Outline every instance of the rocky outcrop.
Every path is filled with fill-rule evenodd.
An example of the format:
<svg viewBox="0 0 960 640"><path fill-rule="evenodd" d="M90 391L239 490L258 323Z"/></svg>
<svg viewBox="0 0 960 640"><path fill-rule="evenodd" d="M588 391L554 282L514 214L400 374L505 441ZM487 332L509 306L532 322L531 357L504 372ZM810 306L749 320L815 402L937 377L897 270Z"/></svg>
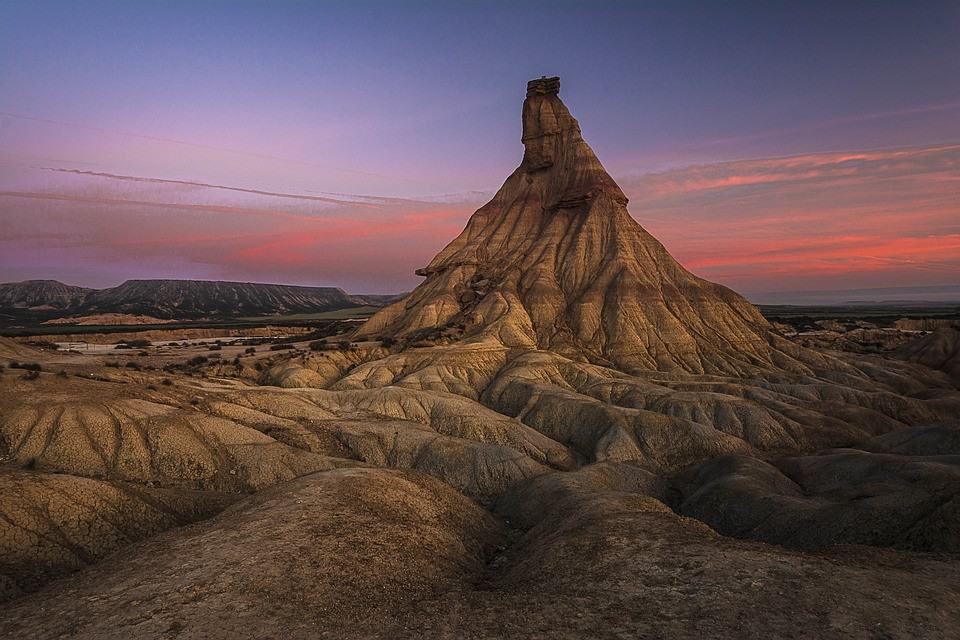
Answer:
<svg viewBox="0 0 960 640"><path fill-rule="evenodd" d="M460 339L479 341L491 338L510 348L540 349L629 371L662 370L701 373L746 373L767 367L805 369L796 352L777 338L758 311L734 291L693 276L627 213L627 199L584 140L578 124L558 96L559 79L531 80L522 112L524 156L522 162L489 203L476 211L463 231L421 271L427 280L401 301L377 313L361 330L361 335L416 336L427 329L462 326Z"/></svg>

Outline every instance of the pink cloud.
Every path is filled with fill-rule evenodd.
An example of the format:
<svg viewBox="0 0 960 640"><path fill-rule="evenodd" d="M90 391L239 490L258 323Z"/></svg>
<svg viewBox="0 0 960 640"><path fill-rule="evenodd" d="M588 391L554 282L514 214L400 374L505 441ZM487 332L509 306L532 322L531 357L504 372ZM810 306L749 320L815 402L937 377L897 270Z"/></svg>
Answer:
<svg viewBox="0 0 960 640"><path fill-rule="evenodd" d="M196 277L334 285L357 291L398 291L411 288L421 280L412 274L460 231L477 204L335 194L303 195L286 191L85 172L44 172L23 189L7 184L0 194L0 215L6 230L0 242L0 274L20 274L38 264L46 276L70 280L75 273L113 274L107 285L128 277ZM630 198L630 212L685 265L698 274L744 291L942 283L955 281L960 268L960 145L809 155L692 166L620 181Z"/></svg>

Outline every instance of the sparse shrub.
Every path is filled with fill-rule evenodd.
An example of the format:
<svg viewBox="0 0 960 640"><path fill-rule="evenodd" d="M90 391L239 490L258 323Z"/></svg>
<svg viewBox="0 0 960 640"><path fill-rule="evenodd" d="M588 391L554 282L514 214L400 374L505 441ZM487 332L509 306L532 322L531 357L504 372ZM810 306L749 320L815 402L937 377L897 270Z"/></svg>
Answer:
<svg viewBox="0 0 960 640"><path fill-rule="evenodd" d="M189 359L186 364L189 366L199 366L205 364L209 362L209 359L205 356L199 355Z"/></svg>
<svg viewBox="0 0 960 640"><path fill-rule="evenodd" d="M382 346L386 348L391 348L397 344L397 340L390 336L380 336L379 340Z"/></svg>
<svg viewBox="0 0 960 640"><path fill-rule="evenodd" d="M21 377L21 379L26 380L34 380L39 379L40 375L39 371L35 370L27 370Z"/></svg>
<svg viewBox="0 0 960 640"><path fill-rule="evenodd" d="M338 350L343 351L348 351L353 348L353 344L348 340L342 340L337 343Z"/></svg>
<svg viewBox="0 0 960 640"><path fill-rule="evenodd" d="M146 386L146 388L147 390L156 391L158 390L156 386L152 384L150 384Z"/></svg>
<svg viewBox="0 0 960 640"><path fill-rule="evenodd" d="M68 377L68 373L64 370L60 370L56 375L58 378L66 378Z"/></svg>
<svg viewBox="0 0 960 640"><path fill-rule="evenodd" d="M273 351L287 350L294 349L294 346L291 344L275 344L270 346L270 350Z"/></svg>
<svg viewBox="0 0 960 640"><path fill-rule="evenodd" d="M254 347L249 347L245 349L244 353L247 354L255 354L256 352L256 348Z"/></svg>
<svg viewBox="0 0 960 640"><path fill-rule="evenodd" d="M137 370L138 372L141 368L139 364L131 361L132 362L127 362L125 366L130 369Z"/></svg>
<svg viewBox="0 0 960 640"><path fill-rule="evenodd" d="M33 347L45 350L51 350L55 351L58 350L57 345L53 342L46 340L31 340L26 343Z"/></svg>
<svg viewBox="0 0 960 640"><path fill-rule="evenodd" d="M208 348L209 351L219 351L222 349L222 345L218 344L213 344L215 345L210 345Z"/></svg>
<svg viewBox="0 0 960 640"><path fill-rule="evenodd" d="M12 369L20 369L28 371L38 372L42 370L42 366L37 363L21 363L17 361L11 361L8 366Z"/></svg>
<svg viewBox="0 0 960 640"><path fill-rule="evenodd" d="M140 351L138 354L138 356L144 357L142 356L147 356L150 354L146 351Z"/></svg>
<svg viewBox="0 0 960 640"><path fill-rule="evenodd" d="M115 361L108 361L104 363L106 367L117 368L121 366L119 362Z"/></svg>
<svg viewBox="0 0 960 640"><path fill-rule="evenodd" d="M173 386L173 382L169 378L165 378L161 380L161 384L167 386Z"/></svg>
<svg viewBox="0 0 960 640"><path fill-rule="evenodd" d="M309 343L310 350L315 351L322 351L328 348L326 342L322 340L318 340Z"/></svg>

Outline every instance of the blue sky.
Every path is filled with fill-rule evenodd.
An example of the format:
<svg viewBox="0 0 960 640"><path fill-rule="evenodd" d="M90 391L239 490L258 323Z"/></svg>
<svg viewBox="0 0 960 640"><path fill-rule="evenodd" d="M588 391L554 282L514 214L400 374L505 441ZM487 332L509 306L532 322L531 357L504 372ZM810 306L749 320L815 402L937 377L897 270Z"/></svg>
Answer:
<svg viewBox="0 0 960 640"><path fill-rule="evenodd" d="M43 166L301 192L355 193L410 198L495 189L519 161L519 111L526 79L546 74L562 76L562 97L581 122L586 138L618 180L700 164L820 153L943 145L960 141L960 4L953 2L210 2L58 2L5 0L0 7L0 186L9 190L39 180L27 170Z"/></svg>

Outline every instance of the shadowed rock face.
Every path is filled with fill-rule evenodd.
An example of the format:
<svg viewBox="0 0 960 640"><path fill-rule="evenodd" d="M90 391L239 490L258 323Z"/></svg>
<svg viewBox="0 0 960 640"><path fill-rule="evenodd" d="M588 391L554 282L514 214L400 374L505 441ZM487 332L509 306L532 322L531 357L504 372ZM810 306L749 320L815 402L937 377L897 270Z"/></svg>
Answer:
<svg viewBox="0 0 960 640"><path fill-rule="evenodd" d="M960 329L953 327L938 327L932 333L902 347L894 353L894 356L905 360L922 364L931 368L942 370L956 380L960 380Z"/></svg>
<svg viewBox="0 0 960 640"><path fill-rule="evenodd" d="M699 465L679 476L683 494L677 509L683 514L703 521L721 534L770 542L794 548L821 549L836 544L866 544L929 551L960 552L960 448L960 426L905 429L864 443L861 448L828 450L816 455L776 459L770 462L739 456L724 456ZM919 448L929 455L913 455ZM870 449L887 451L878 454Z"/></svg>
<svg viewBox="0 0 960 640"><path fill-rule="evenodd" d="M0 601L38 589L50 580L95 562L117 548L169 528L211 516L239 497L231 494L141 487L137 485L17 470L0 470Z"/></svg>
<svg viewBox="0 0 960 640"><path fill-rule="evenodd" d="M522 110L524 155L521 163L490 202L474 214L463 231L420 272L428 279L402 301L376 314L362 330L362 335L408 335L428 328L463 323L466 336L476 340L491 337L509 347L538 348L627 370L670 370L736 373L774 365L775 358L769 326L756 309L735 292L691 275L628 214L626 197L585 142L577 122L558 96L559 79L532 81ZM793 359L782 353L780 366Z"/></svg>

